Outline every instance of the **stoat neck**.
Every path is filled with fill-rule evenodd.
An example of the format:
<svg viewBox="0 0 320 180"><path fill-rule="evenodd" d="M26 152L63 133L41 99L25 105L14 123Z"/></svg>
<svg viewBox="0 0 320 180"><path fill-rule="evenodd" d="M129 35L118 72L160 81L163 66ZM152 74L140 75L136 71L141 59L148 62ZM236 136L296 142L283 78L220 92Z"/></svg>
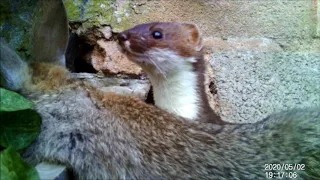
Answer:
<svg viewBox="0 0 320 180"><path fill-rule="evenodd" d="M165 76L156 69L158 68L143 67L144 71L147 73L153 87L153 95L156 106L167 111L185 118L191 120L199 120L203 122L208 122L218 124L227 124L227 122L221 120L221 119L212 109L209 104L206 92L204 83L205 79L204 72L205 74L205 63L201 52L198 57L193 59L180 59L177 61L172 60L169 62L185 62L173 68L166 72Z"/></svg>
<svg viewBox="0 0 320 180"><path fill-rule="evenodd" d="M193 70L192 64L183 64L185 65L176 68L166 73L165 77L161 74L154 72L146 71L153 87L153 93L155 104L158 107L167 111L188 119L191 120L195 120L199 118L201 102L201 98L198 92L197 83L197 74Z"/></svg>

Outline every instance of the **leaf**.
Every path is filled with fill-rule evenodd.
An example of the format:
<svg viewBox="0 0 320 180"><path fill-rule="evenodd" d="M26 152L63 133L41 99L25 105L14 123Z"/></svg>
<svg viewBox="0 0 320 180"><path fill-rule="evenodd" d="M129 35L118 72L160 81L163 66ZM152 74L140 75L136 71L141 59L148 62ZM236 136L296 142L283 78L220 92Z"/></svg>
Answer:
<svg viewBox="0 0 320 180"><path fill-rule="evenodd" d="M23 110L11 112L0 112L0 146L7 147L12 146L16 150L24 149L25 148L34 141L40 132L41 118L39 114L35 111L31 109L26 109L28 110Z"/></svg>
<svg viewBox="0 0 320 180"><path fill-rule="evenodd" d="M32 108L33 104L22 96L17 93L1 88L0 89L0 111L14 111L28 109Z"/></svg>
<svg viewBox="0 0 320 180"><path fill-rule="evenodd" d="M38 173L35 168L23 161L23 160L20 156L13 148L10 147L0 153L1 170L0 171L0 180L14 180L18 179L31 180L36 180L40 179Z"/></svg>

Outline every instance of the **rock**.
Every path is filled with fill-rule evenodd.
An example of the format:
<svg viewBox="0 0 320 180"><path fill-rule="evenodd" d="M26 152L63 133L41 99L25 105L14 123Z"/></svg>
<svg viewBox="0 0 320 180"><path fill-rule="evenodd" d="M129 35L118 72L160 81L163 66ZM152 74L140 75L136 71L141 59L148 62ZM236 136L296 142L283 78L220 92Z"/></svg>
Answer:
<svg viewBox="0 0 320 180"><path fill-rule="evenodd" d="M66 7L71 29L75 33L89 45L93 46L93 50L90 54L89 61L95 70L100 71L106 74L117 74L121 73L130 76L138 77L142 74L141 68L128 60L119 51L115 42L111 40L113 33L122 31L131 27L126 25L127 19L132 9L129 7L130 1L122 0L94 1L93 0L85 1L63 0ZM85 59L80 57L79 59Z"/></svg>
<svg viewBox="0 0 320 180"><path fill-rule="evenodd" d="M212 52L208 52L208 51L204 53L204 57L206 69L205 78L205 92L206 92L210 107L217 113L220 114L221 112L217 91L218 91L216 84L216 79L214 71L210 64L210 61L212 56Z"/></svg>
<svg viewBox="0 0 320 180"><path fill-rule="evenodd" d="M215 38L209 37L211 38L206 38L204 39L204 43L205 51L209 53L229 52L230 51L245 51L249 50L252 51L273 52L279 52L283 49L279 46L280 45L271 39L265 38L231 38L225 39L219 38Z"/></svg>
<svg viewBox="0 0 320 180"><path fill-rule="evenodd" d="M106 77L88 73L72 73L71 76L74 79L82 80L83 81L102 91L107 92L111 92L123 95L132 95L137 97L144 101L146 100L149 91L151 86L148 80L136 79L125 79L114 77Z"/></svg>
<svg viewBox="0 0 320 180"><path fill-rule="evenodd" d="M99 31L104 35L102 36L106 39L110 39L112 36L112 30L110 26L106 26L99 29Z"/></svg>
<svg viewBox="0 0 320 180"><path fill-rule="evenodd" d="M32 54L31 50L32 44L32 26L34 23L34 18L32 18L34 13L34 9L38 6L38 0L15 1L9 0L0 0L0 10L1 14L0 25L0 37L4 38L10 45L18 54L22 59L27 59L31 58L31 54Z"/></svg>
<svg viewBox="0 0 320 180"><path fill-rule="evenodd" d="M92 53L91 60L91 62L93 66L96 70L104 72L106 74L117 74L121 73L136 77L140 76L142 73L142 69L137 65L127 59L119 50L116 42L112 41L110 41L98 40L95 48Z"/></svg>
<svg viewBox="0 0 320 180"><path fill-rule="evenodd" d="M101 70L106 73L140 74L138 67L134 65L134 69L127 68L130 64L120 56L116 55L112 57L112 63L106 54L113 46L111 42L107 50L103 50L108 43L107 40L111 40L115 37L110 37L110 34L114 34L138 24L156 21L175 21L196 23L200 29L204 37L211 38L212 43L218 44L218 49L213 49L217 52L223 49L228 51L236 49L264 49L268 51L303 51L318 52L320 47L319 39L315 38L314 20L317 15L314 10L318 6L311 0L307 2L297 1L288 4L285 0L275 1L269 1L249 2L245 3L238 1L207 1L203 0L195 1L188 0L184 1L178 0L173 0L169 3L165 1L131 0L115 0L101 1L95 0L82 1L64 0L69 18L72 31L87 38L88 43L95 46L95 51L94 66L97 70ZM287 12L295 12L294 15ZM267 44L272 42L274 46ZM99 40L104 42L98 44ZM239 42L245 39L246 42Z"/></svg>
<svg viewBox="0 0 320 180"><path fill-rule="evenodd" d="M91 62L91 57L92 51L94 48L94 46L90 45L87 41L81 38L76 34L75 33L71 33L69 37L68 47L67 47L65 55L66 57L66 67L72 72L81 72L96 73L97 71L92 67Z"/></svg>
<svg viewBox="0 0 320 180"><path fill-rule="evenodd" d="M67 167L62 165L54 164L46 162L42 162L35 167L38 172L39 176L41 180L69 180L71 179L70 174L70 172L68 172Z"/></svg>
<svg viewBox="0 0 320 180"><path fill-rule="evenodd" d="M59 64L64 64L64 55L68 39L68 25L65 11L61 0L49 1L30 0L20 1L3 0L0 2L1 14L3 9L7 16L1 16L0 34L18 54L23 60L31 61L36 60L46 62L53 62Z"/></svg>
<svg viewBox="0 0 320 180"><path fill-rule="evenodd" d="M67 14L69 19L71 23L71 27L73 31L80 35L85 32L94 27L100 27L104 25L111 25L113 32L120 32L130 27L131 26L125 26L128 22L127 18L131 10L129 6L130 1L122 0L90 0L84 1L76 0L63 0L64 3L67 10Z"/></svg>
<svg viewBox="0 0 320 180"><path fill-rule="evenodd" d="M320 107L320 53L296 52L268 52L246 51L222 52L213 54L211 61L211 66L213 67L215 75L215 83L218 89L217 94L223 120L234 122L254 122L262 119L273 113L285 110L297 108L316 107Z"/></svg>
<svg viewBox="0 0 320 180"><path fill-rule="evenodd" d="M204 38L204 59L206 63L206 77L205 86L209 101L210 106L214 109L216 113L227 113L227 108L221 106L221 100L220 100L217 92L221 90L217 86L217 81L219 80L216 76L216 69L213 68L210 63L213 57L215 53L228 52L248 51L248 50L252 51L273 52L279 52L282 50L280 46L272 40L265 38L208 38ZM229 58L227 54L225 54L226 58ZM221 111L223 107L224 112Z"/></svg>

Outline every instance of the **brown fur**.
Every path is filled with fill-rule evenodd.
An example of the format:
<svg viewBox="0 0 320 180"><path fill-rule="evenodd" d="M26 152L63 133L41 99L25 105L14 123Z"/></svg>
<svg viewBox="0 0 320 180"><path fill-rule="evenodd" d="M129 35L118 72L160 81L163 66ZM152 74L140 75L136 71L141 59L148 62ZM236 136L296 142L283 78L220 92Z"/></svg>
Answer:
<svg viewBox="0 0 320 180"><path fill-rule="evenodd" d="M198 122L187 121L143 102L134 97L121 96L110 93L103 93L89 86L84 85L50 93L45 95L29 96L32 101L37 102L35 108L41 115L43 119L42 131L36 142L28 149L24 156L27 161L35 164L43 160L62 163L73 169L79 179L209 179L246 179L250 178L259 179L265 178L264 165L274 163L295 163L306 164L306 171L295 171L299 178L314 178L319 177L319 163L313 163L319 160L320 113L318 109L308 110L298 110L274 115L258 123L253 124L215 125Z"/></svg>
<svg viewBox="0 0 320 180"><path fill-rule="evenodd" d="M130 39L132 44L131 46L133 51L142 54L146 51L152 48L171 49L176 52L181 56L186 57L193 57L197 53L195 47L199 46L201 42L200 35L196 26L191 24L171 23L166 23L157 22L153 23L145 24L138 25L133 28L121 33L127 34ZM155 40L152 36L152 31L159 31L163 33L163 40ZM147 41L142 41L139 37L145 37ZM130 56L134 56L135 55L125 52Z"/></svg>
<svg viewBox="0 0 320 180"><path fill-rule="evenodd" d="M31 72L32 76L32 86L28 85L26 88L30 90L31 90L30 87L33 89L44 91L52 91L70 84L71 80L69 77L69 73L67 69L61 66L52 64L50 63L45 63L35 62L30 65Z"/></svg>

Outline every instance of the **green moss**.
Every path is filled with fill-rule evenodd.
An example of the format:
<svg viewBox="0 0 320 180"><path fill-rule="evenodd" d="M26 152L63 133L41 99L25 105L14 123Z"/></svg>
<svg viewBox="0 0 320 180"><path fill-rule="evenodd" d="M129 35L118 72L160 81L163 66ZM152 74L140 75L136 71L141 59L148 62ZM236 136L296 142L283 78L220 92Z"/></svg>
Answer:
<svg viewBox="0 0 320 180"><path fill-rule="evenodd" d="M116 0L89 0L85 1L75 0L63 0L67 11L68 19L72 21L82 22L82 26L81 29L84 30L94 27L98 27L102 25L111 25L111 27L117 31L124 30L128 21L128 16L130 9L129 2L125 2L120 10L116 11Z"/></svg>
<svg viewBox="0 0 320 180"><path fill-rule="evenodd" d="M118 23L114 23L112 27L113 27L113 32L120 32L130 28L132 28L132 24L129 20L129 18L125 17L124 18L120 24Z"/></svg>
<svg viewBox="0 0 320 180"><path fill-rule="evenodd" d="M125 30L129 28L131 28L132 25L130 20L129 19L129 14L133 13L132 12L130 5L130 2L127 2L127 3L123 5L121 10L119 10L117 19L118 18L121 18L121 22L119 24L116 18L113 20L116 20L112 23L113 31L116 32L120 32Z"/></svg>
<svg viewBox="0 0 320 180"><path fill-rule="evenodd" d="M66 8L67 12L68 19L71 21L78 21L82 20L80 18L80 9L83 2L82 0L63 0L65 8Z"/></svg>

